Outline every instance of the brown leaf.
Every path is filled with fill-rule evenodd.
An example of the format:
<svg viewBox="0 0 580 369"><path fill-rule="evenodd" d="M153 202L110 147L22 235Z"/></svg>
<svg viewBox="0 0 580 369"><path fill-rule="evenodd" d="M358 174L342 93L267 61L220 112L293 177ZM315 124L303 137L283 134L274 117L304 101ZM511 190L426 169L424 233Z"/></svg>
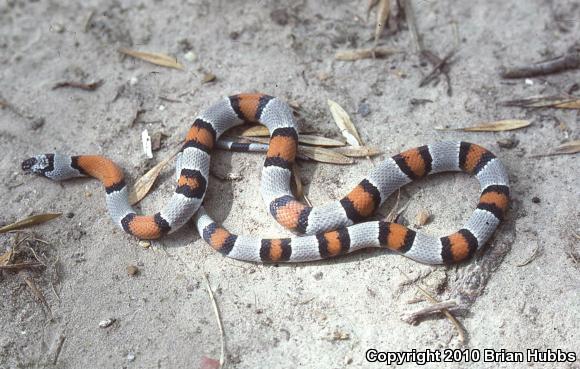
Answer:
<svg viewBox="0 0 580 369"><path fill-rule="evenodd" d="M380 0L377 14L377 18L376 22L374 40L376 46L380 37L382 33L389 16L390 10L390 0Z"/></svg>
<svg viewBox="0 0 580 369"><path fill-rule="evenodd" d="M176 152L171 155L157 164L135 182L129 194L129 201L132 206L142 200L148 193L152 187L155 181L163 169L177 154Z"/></svg>
<svg viewBox="0 0 580 369"><path fill-rule="evenodd" d="M572 98L560 96L536 96L528 98L512 100L501 102L501 105L508 106L515 106L529 108L548 108L571 109L580 109L580 98Z"/></svg>
<svg viewBox="0 0 580 369"><path fill-rule="evenodd" d="M170 68L178 69L183 70L183 65L178 62L176 58L168 56L164 54L158 53L143 52L129 49L125 48L119 48L118 51L122 53L148 62L153 64Z"/></svg>
<svg viewBox="0 0 580 369"><path fill-rule="evenodd" d="M520 120L510 119L508 120L504 120L481 124L476 126L469 127L455 128L436 128L437 130L452 131L479 132L491 132L506 131L518 129L528 127L531 123L526 120Z"/></svg>
<svg viewBox="0 0 580 369"><path fill-rule="evenodd" d="M354 160L346 156L329 149L319 147L303 146L299 146L298 151L301 154L313 160L320 162L335 164L350 164L354 163Z"/></svg>
<svg viewBox="0 0 580 369"><path fill-rule="evenodd" d="M359 134L351 120L347 112L337 103L332 100L328 99L327 102L332 115L335 122L341 131L341 133L345 138L348 143L353 146L358 147L362 145L362 141Z"/></svg>
<svg viewBox="0 0 580 369"><path fill-rule="evenodd" d="M377 48L361 49L348 50L340 51L336 52L335 57L336 60L347 61L354 61L362 59L379 58L384 58L399 52L398 50L386 47L375 47Z"/></svg>
<svg viewBox="0 0 580 369"><path fill-rule="evenodd" d="M370 157L382 154L382 152L378 149L366 146L355 147L351 146L341 147L333 148L333 152L334 151L349 157Z"/></svg>
<svg viewBox="0 0 580 369"><path fill-rule="evenodd" d="M45 214L41 214L32 216L16 222L2 227L0 230L0 234L5 233L9 231L16 230L28 227L46 222L58 217L62 214L60 213L47 213Z"/></svg>

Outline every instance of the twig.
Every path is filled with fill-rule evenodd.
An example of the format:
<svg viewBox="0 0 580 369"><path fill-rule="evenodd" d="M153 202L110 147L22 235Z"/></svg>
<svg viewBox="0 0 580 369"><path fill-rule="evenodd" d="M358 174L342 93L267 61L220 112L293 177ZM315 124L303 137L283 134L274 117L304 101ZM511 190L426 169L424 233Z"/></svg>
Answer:
<svg viewBox="0 0 580 369"><path fill-rule="evenodd" d="M225 352L226 348L225 343L225 336L222 322L218 307L212 290L207 276L205 273L202 273L204 279L206 283L206 288L208 292L209 297L212 303L213 307L220 333L221 341L220 367L223 369L225 365Z"/></svg>
<svg viewBox="0 0 580 369"><path fill-rule="evenodd" d="M0 270L14 270L19 271L24 269L39 268L45 267L45 265L41 263L37 262L25 262L21 263L4 265L0 265Z"/></svg>
<svg viewBox="0 0 580 369"><path fill-rule="evenodd" d="M502 78L511 79L532 77L556 73L571 69L580 68L580 52L574 52L550 60L538 62L534 64L510 68L503 68L500 73Z"/></svg>
<svg viewBox="0 0 580 369"><path fill-rule="evenodd" d="M68 81L60 82L54 85L52 89L53 90L60 88L68 87L69 88L76 88L81 89L87 91L93 91L100 87L104 82L102 79L91 83L85 83L72 81Z"/></svg>
<svg viewBox="0 0 580 369"><path fill-rule="evenodd" d="M61 352L63 346L66 339L66 336L60 335L59 340L57 344L53 361L53 365L56 365Z"/></svg>
<svg viewBox="0 0 580 369"><path fill-rule="evenodd" d="M458 332L459 338L461 343L464 344L466 343L466 333L460 322L446 309L441 309L441 311L451 322L455 327ZM423 288L417 284L416 286L419 290L430 302L434 304L440 303L433 297ZM399 269L400 273L404 275L408 280L412 280L409 276L397 267Z"/></svg>
<svg viewBox="0 0 580 369"><path fill-rule="evenodd" d="M419 87L422 87L429 83L441 74L447 74L448 70L449 61L451 57L455 55L457 49L453 49L442 59L434 65L433 70L426 76L420 81ZM435 62L439 58L435 54L427 50L422 53L431 63ZM447 85L450 86L450 84Z"/></svg>
<svg viewBox="0 0 580 369"><path fill-rule="evenodd" d="M458 305L455 300L449 300L447 301L435 303L419 310L406 315L400 316L404 321L410 324L415 324L421 319L427 315L432 314L436 312L443 312L448 309L457 307Z"/></svg>

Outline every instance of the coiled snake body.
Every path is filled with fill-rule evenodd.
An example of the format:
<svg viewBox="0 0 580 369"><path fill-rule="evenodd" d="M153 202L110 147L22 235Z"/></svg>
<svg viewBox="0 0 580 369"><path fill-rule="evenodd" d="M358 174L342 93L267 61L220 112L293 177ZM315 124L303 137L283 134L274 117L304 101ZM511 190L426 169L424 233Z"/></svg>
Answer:
<svg viewBox="0 0 580 369"><path fill-rule="evenodd" d="M100 180L105 187L107 207L112 220L126 232L140 239L155 239L178 229L193 216L200 235L215 249L225 255L240 260L264 262L300 262L327 258L369 247L385 247L422 263L435 264L460 262L472 257L476 250L484 245L500 223L509 204L509 185L507 173L499 160L492 153L478 145L462 142L440 142L404 151L378 164L350 193L340 200L318 207L309 207L296 200L291 191L291 169L297 153L298 133L290 107L280 99L262 94L241 94L221 99L196 118L188 133L176 163L177 186L173 195L163 210L150 216L137 215L129 204L127 188L122 170L110 160L101 156L70 156L56 153L39 155L22 162L22 168L58 181L74 177L89 176ZM284 227L306 236L278 239L265 239L233 234L213 221L201 205L205 195L209 174L210 150L220 144L219 137L227 130L245 122L259 122L267 126L270 132L270 140L262 172L261 193L270 213ZM481 184L481 196L476 209L462 228L449 236L437 238L410 229L400 224L381 221L360 222L373 214L389 195L405 184L433 173L461 170L476 177ZM252 145L237 148L252 150Z"/></svg>

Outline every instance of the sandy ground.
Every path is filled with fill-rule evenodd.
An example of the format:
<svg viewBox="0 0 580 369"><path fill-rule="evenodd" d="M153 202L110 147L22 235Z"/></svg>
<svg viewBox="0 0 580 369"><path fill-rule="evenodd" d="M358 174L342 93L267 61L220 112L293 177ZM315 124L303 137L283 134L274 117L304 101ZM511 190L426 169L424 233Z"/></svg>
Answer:
<svg viewBox="0 0 580 369"><path fill-rule="evenodd" d="M426 46L442 56L459 42L450 75L454 95L447 97L445 80L419 88L419 81L433 68L418 58L408 29L383 37L381 43L405 52L383 60L333 61L336 50L372 46L373 21L364 21L366 1L80 1L0 1L0 95L10 106L0 110L1 223L7 224L32 214L54 211L68 214L33 230L52 245L38 249L57 264L34 277L52 312L51 320L19 276L9 273L1 275L0 368L158 368L199 367L201 357L220 357L220 335L202 274L207 273L223 319L229 368L291 368L392 367L365 362L365 352L371 348L390 351L460 348L523 351L527 349L579 351L580 293L579 246L573 232L579 233L578 156L530 157L577 137L580 118L577 110L528 110L499 106L501 100L566 91L580 76L579 70L546 77L505 82L497 75L499 66L542 59L564 53L580 35L580 5L574 1L413 1L418 25ZM325 104L328 97L340 103L351 115L365 142L389 154L437 140L459 139L482 144L500 157L510 172L513 199L509 217L485 252L472 262L455 267L430 267L382 251L361 252L334 260L299 265L256 265L223 258L202 241L191 224L145 249L110 223L99 183L80 179L60 185L20 173L20 160L38 152L103 153L117 161L133 179L168 155L182 138L194 116L221 96L244 91L260 91L300 103L302 128L330 137L340 137ZM215 152L211 171L242 177L237 182L212 178L205 208L234 232L270 236L287 234L268 216L257 190L263 155ZM478 194L477 182L463 174L443 174L404 187L400 201L409 205L402 218L411 225L418 210L427 209L435 215L424 231L441 237L457 229L474 209ZM301 164L308 196L316 205L344 196L373 165L365 159L346 167L315 163ZM436 316L412 327L399 317L429 303L407 304L420 295L417 285L426 286L438 299L459 298L467 307L459 318L468 333L468 346L461 345L456 331L447 319ZM510 118L531 120L530 128L500 133L467 133L434 130L439 126L457 127ZM169 70L119 55L119 46L174 55L185 65L185 71ZM161 208L173 190L172 169L165 170L155 191L140 204L148 214ZM152 161L141 150L141 130L169 136ZM92 92L64 88L52 90L55 83L67 80L90 82L103 79L104 85ZM523 363L514 366L579 368L576 363ZM509 138L519 141L514 149L501 149L496 141ZM514 365L478 361L473 368L512 367ZM215 83L201 84L201 79L209 71L217 76ZM128 277L127 266L137 265L141 274ZM2 247L8 247L14 236L1 236ZM116 319L109 328L99 328L99 321ZM433 364L427 367L462 367L467 364ZM414 106L410 99L429 99L433 102ZM392 198L380 211L387 215L394 203ZM191 62L183 57L189 50L198 56ZM139 109L145 110L134 125L130 124Z"/></svg>

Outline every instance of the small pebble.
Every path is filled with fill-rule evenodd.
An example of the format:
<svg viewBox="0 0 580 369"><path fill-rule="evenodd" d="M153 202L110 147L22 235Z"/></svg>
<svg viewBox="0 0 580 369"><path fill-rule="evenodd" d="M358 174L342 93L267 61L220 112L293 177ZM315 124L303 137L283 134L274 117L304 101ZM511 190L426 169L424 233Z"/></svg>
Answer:
<svg viewBox="0 0 580 369"><path fill-rule="evenodd" d="M532 198L532 202L536 204L539 204L541 201L542 200L538 197L536 196Z"/></svg>
<svg viewBox="0 0 580 369"><path fill-rule="evenodd" d="M321 280L323 278L323 274L322 272L318 272L314 274L314 279L317 280Z"/></svg>
<svg viewBox="0 0 580 369"><path fill-rule="evenodd" d="M128 267L127 265L127 272L129 276L135 276L139 274L139 268L137 266L133 265L129 265Z"/></svg>
<svg viewBox="0 0 580 369"><path fill-rule="evenodd" d="M289 20L289 16L286 10L287 9L282 8L281 9L277 9L272 11L270 14L271 19L277 24L281 26L283 26L287 25Z"/></svg>
<svg viewBox="0 0 580 369"><path fill-rule="evenodd" d="M164 105L160 105L158 108L159 111L163 111L167 109L166 108Z"/></svg>
<svg viewBox="0 0 580 369"><path fill-rule="evenodd" d="M99 327L102 328L106 328L112 325L112 324L117 320L113 318L110 318L103 320L99 322Z"/></svg>
<svg viewBox="0 0 580 369"><path fill-rule="evenodd" d="M35 119L31 120L31 128L32 130L36 130L42 127L45 123L45 119L41 117L37 117L39 118L33 118Z"/></svg>
<svg viewBox="0 0 580 369"><path fill-rule="evenodd" d="M509 149L515 148L518 144L520 142L514 139L509 138L507 139L502 139L497 141L498 146L502 148Z"/></svg>
<svg viewBox="0 0 580 369"><path fill-rule="evenodd" d="M184 59L188 60L186 61L192 62L196 60L197 59L197 55L192 51L188 51L184 56Z"/></svg>
<svg viewBox="0 0 580 369"><path fill-rule="evenodd" d="M70 219L74 217L75 214L72 212L68 212L66 215L66 217Z"/></svg>
<svg viewBox="0 0 580 369"><path fill-rule="evenodd" d="M361 103L358 108L358 109L357 113L363 117L365 117L369 115L371 113L369 105L366 103Z"/></svg>
<svg viewBox="0 0 580 369"><path fill-rule="evenodd" d="M529 79L525 79L525 83L526 85L530 85L530 86L534 84L533 80Z"/></svg>
<svg viewBox="0 0 580 369"><path fill-rule="evenodd" d="M140 242L139 240L139 245L143 248L147 249L148 248L151 246L151 242L147 240L141 240Z"/></svg>
<svg viewBox="0 0 580 369"><path fill-rule="evenodd" d="M422 209L417 212L415 220L415 224L418 228L425 225L430 221L431 215L428 210L424 209Z"/></svg>
<svg viewBox="0 0 580 369"><path fill-rule="evenodd" d="M134 361L136 357L133 353L129 353L127 356L127 361L132 362Z"/></svg>
<svg viewBox="0 0 580 369"><path fill-rule="evenodd" d="M136 85L139 81L140 80L136 77L134 76L129 79L129 84L132 86Z"/></svg>

